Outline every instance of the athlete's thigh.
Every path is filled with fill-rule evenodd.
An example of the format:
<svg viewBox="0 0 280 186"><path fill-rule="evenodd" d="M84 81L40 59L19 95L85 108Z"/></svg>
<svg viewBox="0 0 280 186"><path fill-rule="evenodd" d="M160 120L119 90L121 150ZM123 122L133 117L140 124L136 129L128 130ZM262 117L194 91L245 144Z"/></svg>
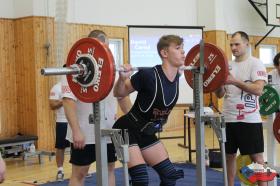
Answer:
<svg viewBox="0 0 280 186"><path fill-rule="evenodd" d="M142 149L142 154L147 164L150 164L148 165L153 166L161 162L169 157L167 152L164 146L161 142L159 142L152 146L143 150Z"/></svg>
<svg viewBox="0 0 280 186"><path fill-rule="evenodd" d="M135 145L131 146L129 146L129 157L128 168L130 168L140 164L145 164L145 160L144 160L140 150L139 146Z"/></svg>

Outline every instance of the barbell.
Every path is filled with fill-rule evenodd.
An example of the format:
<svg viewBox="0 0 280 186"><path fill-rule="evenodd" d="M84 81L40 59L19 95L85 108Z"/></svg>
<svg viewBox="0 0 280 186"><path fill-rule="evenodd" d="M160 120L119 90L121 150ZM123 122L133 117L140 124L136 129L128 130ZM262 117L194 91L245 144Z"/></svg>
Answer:
<svg viewBox="0 0 280 186"><path fill-rule="evenodd" d="M274 113L276 113L276 116L273 123L273 132L276 139L280 144L280 116L279 111L280 103L280 99L278 91L271 85L265 85L263 90L263 94L259 97L260 110L260 114L265 116L270 115Z"/></svg>
<svg viewBox="0 0 280 186"><path fill-rule="evenodd" d="M116 68L113 56L108 46L94 38L82 38L72 45L67 57L66 67L62 68L45 68L41 69L41 75L66 75L69 86L74 95L80 100L84 102L92 103L100 101L106 97L110 92L115 81L115 71L123 71L123 68ZM229 73L229 69L227 59L223 51L218 47L209 43L204 43L204 65L205 71L203 75L203 92L206 93L212 92L216 90L224 84ZM185 60L185 65L180 69L184 71L185 78L189 86L193 87L193 70L199 69L200 51L200 45L195 45L187 54ZM133 67L134 71L152 67Z"/></svg>
<svg viewBox="0 0 280 186"><path fill-rule="evenodd" d="M259 98L260 110L260 114L265 116L268 115L272 114L277 111L279 110L280 102L280 100L279 95L277 91L273 86L269 85L265 85L263 89L263 93L262 94Z"/></svg>

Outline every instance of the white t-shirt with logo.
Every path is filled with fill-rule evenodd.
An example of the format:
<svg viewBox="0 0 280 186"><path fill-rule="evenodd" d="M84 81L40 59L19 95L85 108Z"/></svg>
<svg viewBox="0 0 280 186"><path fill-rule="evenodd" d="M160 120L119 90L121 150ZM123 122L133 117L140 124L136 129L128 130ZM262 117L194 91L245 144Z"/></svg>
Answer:
<svg viewBox="0 0 280 186"><path fill-rule="evenodd" d="M93 104L91 103L86 103L79 100L76 97L72 92L70 88L66 79L67 78L63 78L62 83L62 97L70 98L74 100L76 102L77 112L78 121L81 129L85 137L85 143L88 144L95 144L94 127L95 125L89 123L89 115L94 113L93 112ZM113 91L111 91L109 95L104 99L100 102L100 110L102 110L100 118L101 128L104 129L111 129L116 120L117 108L117 101L115 97L113 97ZM72 131L70 125L68 125L66 139L70 141L71 142L73 142L72 133ZM108 138L108 142L111 142L110 138Z"/></svg>
<svg viewBox="0 0 280 186"><path fill-rule="evenodd" d="M53 86L50 92L50 94L49 99L52 100L62 100L62 93L61 82L59 82ZM67 122L67 121L64 110L63 106L61 107L60 108L55 110L56 116L56 122Z"/></svg>
<svg viewBox="0 0 280 186"><path fill-rule="evenodd" d="M262 120L259 111L259 105L258 96L248 93L233 85L225 85L226 92L224 98L223 109L223 113L225 117L225 122L236 122L257 123L262 122ZM233 61L229 64L232 68L231 68L230 72L233 76L235 78L244 82L254 82L258 80L263 80L267 83L267 76L266 69L262 62L258 59L254 57L250 57L246 60L241 62L237 62Z"/></svg>
<svg viewBox="0 0 280 186"><path fill-rule="evenodd" d="M272 75L272 84L274 85L272 85L277 91L280 96L280 77L279 73L277 69L274 69L272 70L267 74Z"/></svg>

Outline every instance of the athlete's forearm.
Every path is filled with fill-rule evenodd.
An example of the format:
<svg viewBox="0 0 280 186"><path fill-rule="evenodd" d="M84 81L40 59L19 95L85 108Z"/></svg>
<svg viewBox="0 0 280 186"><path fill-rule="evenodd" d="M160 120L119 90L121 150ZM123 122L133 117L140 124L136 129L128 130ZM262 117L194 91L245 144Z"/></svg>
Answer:
<svg viewBox="0 0 280 186"><path fill-rule="evenodd" d="M253 82L245 82L238 80L232 85L234 85L239 88L246 92L247 92L254 95L260 96L262 94L263 88L265 84L266 83L262 80L260 80Z"/></svg>
<svg viewBox="0 0 280 186"><path fill-rule="evenodd" d="M113 91L115 97L125 97L129 95L130 93L134 91L133 87L132 86L129 78L125 79L123 79L119 78L115 85L114 89L114 93Z"/></svg>

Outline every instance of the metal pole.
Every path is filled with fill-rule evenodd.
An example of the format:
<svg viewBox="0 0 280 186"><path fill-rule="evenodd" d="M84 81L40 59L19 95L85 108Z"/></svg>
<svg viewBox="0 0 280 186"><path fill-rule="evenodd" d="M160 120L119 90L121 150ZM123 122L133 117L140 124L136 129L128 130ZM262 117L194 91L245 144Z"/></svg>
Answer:
<svg viewBox="0 0 280 186"><path fill-rule="evenodd" d="M228 186L227 170L226 160L225 149L225 143L220 141L220 145L222 156L223 171L224 181L224 186Z"/></svg>
<svg viewBox="0 0 280 186"><path fill-rule="evenodd" d="M199 71L195 71L194 76L194 95L195 111L195 115L196 143L196 166L197 186L206 186L206 178L205 157L205 151L204 122L202 119L202 115L204 114L203 103L203 84L204 62L204 44L203 40L201 40L200 45L200 66Z"/></svg>
<svg viewBox="0 0 280 186"><path fill-rule="evenodd" d="M124 182L125 186L129 186L130 185L129 182L129 178L128 165L129 157L128 144L124 145L122 145L122 150L124 158L123 163L124 179L125 179Z"/></svg>
<svg viewBox="0 0 280 186"><path fill-rule="evenodd" d="M213 115L213 118L211 118L211 115L209 118L211 122L211 125L218 139L220 147L222 158L223 175L224 177L224 186L228 186L227 171L226 159L225 146L226 138L225 123L224 116L219 114L217 115Z"/></svg>
<svg viewBox="0 0 280 186"><path fill-rule="evenodd" d="M227 186L228 186L228 177L227 173L226 156L225 148L226 136L226 129L224 116L220 116L220 124L221 134L219 138L221 152L222 154L223 173L224 177L224 185Z"/></svg>
<svg viewBox="0 0 280 186"><path fill-rule="evenodd" d="M228 186L227 170L226 158L225 143L220 141L220 145L222 156L223 169L224 181L224 186Z"/></svg>
<svg viewBox="0 0 280 186"><path fill-rule="evenodd" d="M268 166L275 168L276 166L276 141L274 135L270 135L273 134L273 122L275 118L275 113L271 114L272 115L267 116L267 120L265 126L266 126L267 136L267 160ZM277 186L277 179L271 180L273 181L268 182L268 186Z"/></svg>
<svg viewBox="0 0 280 186"><path fill-rule="evenodd" d="M272 134L273 134L273 125L275 117L275 113L272 114L267 116L266 125L265 123L267 134L267 164L272 167L275 168L276 166L276 141L274 137L274 135L269 135ZM268 183L268 186L277 186L277 179L274 179ZM272 75L268 75L268 84L272 86Z"/></svg>
<svg viewBox="0 0 280 186"><path fill-rule="evenodd" d="M101 130L101 120L100 116L104 114L100 113L105 111L103 110L105 109L100 109L100 106L104 106L102 102L96 102L98 103L93 103L93 113L95 129L95 141L96 161L96 168L97 182L97 186L108 186L108 172L107 153L107 145L106 138L104 137L102 137Z"/></svg>
<svg viewBox="0 0 280 186"><path fill-rule="evenodd" d="M128 171L129 153L129 149L128 151L129 146L129 142L127 130L125 130L123 131L124 139L123 138L121 132L120 134L121 129L103 129L102 132L104 136L111 136L111 139L114 145L116 152L118 158L123 165L124 177L123 185L125 186L129 186L129 175Z"/></svg>

